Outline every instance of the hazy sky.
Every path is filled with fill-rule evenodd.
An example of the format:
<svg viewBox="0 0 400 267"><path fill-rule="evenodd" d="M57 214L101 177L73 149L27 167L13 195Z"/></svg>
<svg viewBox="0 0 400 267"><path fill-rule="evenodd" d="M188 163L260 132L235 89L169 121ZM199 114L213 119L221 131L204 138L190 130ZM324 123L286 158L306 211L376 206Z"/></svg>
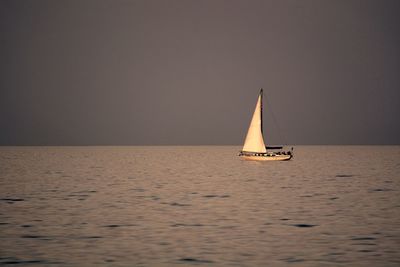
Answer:
<svg viewBox="0 0 400 267"><path fill-rule="evenodd" d="M197 0L124 1L120 0L66 1L33 1L0 0L0 145L97 145L242 144L252 115L259 89L265 89L274 114L288 144L400 144L400 1L364 0L267 1ZM267 143L282 143L267 106L263 131Z"/></svg>

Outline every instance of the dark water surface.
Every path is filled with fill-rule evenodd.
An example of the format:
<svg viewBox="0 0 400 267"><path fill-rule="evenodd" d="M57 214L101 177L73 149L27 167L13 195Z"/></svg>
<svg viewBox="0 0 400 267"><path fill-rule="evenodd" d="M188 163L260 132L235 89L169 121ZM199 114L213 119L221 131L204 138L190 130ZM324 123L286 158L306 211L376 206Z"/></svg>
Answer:
<svg viewBox="0 0 400 267"><path fill-rule="evenodd" d="M254 162L241 160L236 156L240 147L0 147L0 265L71 266L261 266L400 266L400 146L296 146L294 160L287 162Z"/></svg>

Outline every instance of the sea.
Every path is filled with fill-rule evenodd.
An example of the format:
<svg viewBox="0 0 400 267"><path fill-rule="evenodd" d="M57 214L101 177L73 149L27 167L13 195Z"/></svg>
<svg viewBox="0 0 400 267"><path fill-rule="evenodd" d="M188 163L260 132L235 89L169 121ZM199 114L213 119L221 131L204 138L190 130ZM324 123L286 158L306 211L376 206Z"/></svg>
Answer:
<svg viewBox="0 0 400 267"><path fill-rule="evenodd" d="M237 156L241 146L89 146L85 147L0 147L0 265L5 266L243 266L400 266L400 146L294 146L294 157L291 161L273 162L246 161Z"/></svg>

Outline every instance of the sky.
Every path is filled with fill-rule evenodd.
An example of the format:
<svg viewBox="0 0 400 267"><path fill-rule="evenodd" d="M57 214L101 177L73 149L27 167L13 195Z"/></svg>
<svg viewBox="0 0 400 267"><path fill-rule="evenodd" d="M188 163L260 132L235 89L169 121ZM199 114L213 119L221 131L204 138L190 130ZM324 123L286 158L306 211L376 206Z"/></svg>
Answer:
<svg viewBox="0 0 400 267"><path fill-rule="evenodd" d="M264 135L266 144L400 144L400 1L305 0L247 1L225 0L170 0L166 1L84 0L60 1L26 0L0 0L0 145L242 145L250 122L260 88L264 88L266 100L264 110Z"/></svg>

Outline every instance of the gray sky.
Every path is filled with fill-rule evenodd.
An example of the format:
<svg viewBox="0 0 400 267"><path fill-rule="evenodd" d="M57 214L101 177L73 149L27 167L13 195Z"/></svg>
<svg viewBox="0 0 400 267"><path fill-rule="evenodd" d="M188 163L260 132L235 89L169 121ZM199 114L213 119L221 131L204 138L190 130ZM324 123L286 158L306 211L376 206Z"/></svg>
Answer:
<svg viewBox="0 0 400 267"><path fill-rule="evenodd" d="M282 132L288 144L400 144L400 1L351 1L347 0L327 1L238 1L226 0L192 1L188 0L148 1L97 0L91 1L32 1L0 0L0 145L161 145L242 144L253 112L259 88L264 88ZM265 107L264 134L267 143L283 143L272 118L269 107Z"/></svg>

